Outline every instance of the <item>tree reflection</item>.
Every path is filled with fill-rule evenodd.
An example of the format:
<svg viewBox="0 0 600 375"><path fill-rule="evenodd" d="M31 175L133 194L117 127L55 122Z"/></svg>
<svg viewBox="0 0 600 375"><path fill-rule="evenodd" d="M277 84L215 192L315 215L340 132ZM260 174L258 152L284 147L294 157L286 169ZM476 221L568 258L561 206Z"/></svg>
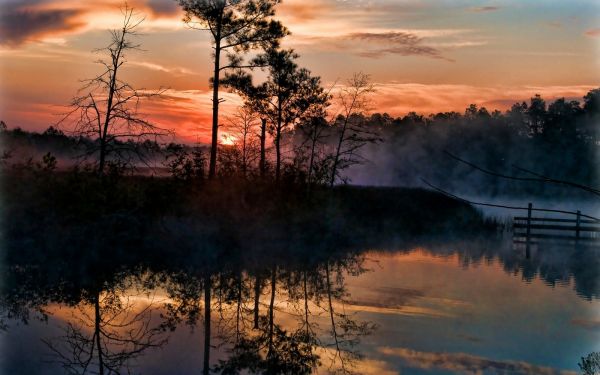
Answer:
<svg viewBox="0 0 600 375"><path fill-rule="evenodd" d="M97 292L88 299L79 303L71 318L63 329L63 335L50 339L42 339L52 353L55 361L61 365L65 371L71 374L77 374L96 373L101 375L106 374L119 374L123 368L128 368L133 361L144 354L149 348L159 348L165 344L167 339L160 324L153 326L152 312L157 306L155 301L149 300L142 307L137 299L148 295L135 295L132 291L120 289L115 289Z"/></svg>

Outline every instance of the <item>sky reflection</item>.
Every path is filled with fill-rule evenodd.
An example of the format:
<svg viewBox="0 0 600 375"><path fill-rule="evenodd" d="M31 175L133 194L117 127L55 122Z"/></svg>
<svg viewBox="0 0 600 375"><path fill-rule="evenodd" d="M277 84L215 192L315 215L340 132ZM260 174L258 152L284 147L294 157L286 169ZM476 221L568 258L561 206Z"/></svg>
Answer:
<svg viewBox="0 0 600 375"><path fill-rule="evenodd" d="M315 288L327 288L316 279L310 280L308 306L311 328L317 336L312 350L321 360L316 372L326 374L340 368L331 337L329 308L341 314L334 319L346 316L355 324L367 323L378 328L362 337L353 351L362 355L351 361L351 369L360 374L483 373L557 374L575 373L580 356L600 349L600 319L597 298L582 298L568 281L551 286L541 277L527 278L521 273L508 270L499 257L465 264L465 255L458 244L455 251L442 252L427 248L418 248L407 251L370 251L360 257L359 268L331 268L331 286L336 285L332 305L327 305L327 293L319 295ZM47 364L53 358L49 349L41 340L57 340L66 326L93 314L93 306L82 302L75 307L56 303L43 306L49 315L48 323L31 319L28 326L8 320L9 328L3 333L1 367L11 373L46 374L62 373L60 366ZM200 371L203 351L203 328L199 321L192 329L179 319L174 331L161 333L169 342L160 348L152 348L129 364L136 374L181 374ZM293 332L301 332L304 312L301 294L302 278L282 266L278 269L273 309L275 326L296 338ZM169 313L163 303L175 305L183 299L174 298L175 279L156 278L161 282L147 282L154 277L146 275L120 284L131 285L119 293L121 300L130 302L134 308L129 317L147 307L151 300L156 309L152 313L152 326ZM236 300L224 296L227 291L216 281L226 276L215 275L213 281L212 320L213 346L211 364L229 360L232 354L225 327L235 320ZM240 308L243 334L250 340L257 339L257 332L252 330L252 277L246 273L242 282L247 287ZM260 316L268 317L271 292L269 282L265 279L260 301ZM196 302L200 312L204 307L201 299ZM103 314L115 311L104 306ZM338 320L338 335L344 324Z"/></svg>

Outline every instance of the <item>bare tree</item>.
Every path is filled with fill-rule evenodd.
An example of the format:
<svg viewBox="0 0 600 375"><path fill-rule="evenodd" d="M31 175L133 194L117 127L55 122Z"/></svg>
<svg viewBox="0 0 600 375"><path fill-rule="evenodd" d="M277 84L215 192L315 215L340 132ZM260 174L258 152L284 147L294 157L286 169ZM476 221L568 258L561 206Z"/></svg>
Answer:
<svg viewBox="0 0 600 375"><path fill-rule="evenodd" d="M370 81L370 76L363 73L356 73L348 80L346 85L341 89L337 95L337 100L341 113L336 119L334 125L338 127L337 142L332 159L332 163L330 179L330 186L333 186L341 170L345 169L354 164L361 162L363 158L356 152L368 143L373 142L377 140L374 133L366 128L364 115L369 107L369 96L375 91L374 86Z"/></svg>
<svg viewBox="0 0 600 375"><path fill-rule="evenodd" d="M277 21L270 19L275 13L274 7L281 0L178 0L186 14L184 20L191 28L209 31L212 37L214 69L212 78L213 98L213 109L211 151L209 165L209 178L215 177L217 156L219 120L219 104L223 99L219 98L220 75L222 71L234 68L254 67L253 63L247 66L243 64L242 54L258 47L266 48L278 45L279 39L288 34L287 30ZM230 61L224 65L221 64L221 56L224 52Z"/></svg>
<svg viewBox="0 0 600 375"><path fill-rule="evenodd" d="M167 341L164 331L161 325L152 326L152 312L157 308L157 304L153 299L145 306L140 306L131 295L125 295L123 289L103 291L95 293L86 304L80 304L77 313L73 315L74 320L67 323L62 336L43 340L52 353L54 362L59 363L68 374L118 374L124 368L129 369L132 361L141 356L149 349L162 347Z"/></svg>
<svg viewBox="0 0 600 375"><path fill-rule="evenodd" d="M330 334L333 342L327 345L333 348L333 353L331 357L330 370L331 372L343 374L357 374L354 370L355 362L362 357L361 353L356 349L361 337L370 335L376 328L374 324L368 321L358 321L344 311L344 298L347 293L344 287L343 273L340 271L347 267L347 271L352 274L352 272L360 273L364 271L359 261L356 265L337 265L337 270L335 279L333 273L335 265L330 264L329 260L325 264L326 291L327 309L331 324ZM335 311L335 306L334 299L337 299L342 305L341 313ZM355 271L349 268L355 266Z"/></svg>
<svg viewBox="0 0 600 375"><path fill-rule="evenodd" d="M257 159L258 149L257 141L260 139L261 135L257 136L256 132L259 125L256 115L249 106L243 106L232 116L228 119L229 123L227 129L235 140L234 144L239 150L241 171L244 178L247 176L249 166Z"/></svg>
<svg viewBox="0 0 600 375"><path fill-rule="evenodd" d="M103 176L108 158L114 154L122 161L130 160L132 151L131 142L123 142L123 140L156 138L170 134L169 130L163 129L145 119L140 115L139 108L140 100L160 96L166 90L162 89L152 92L142 89L136 89L121 79L121 69L127 61L126 56L127 52L140 49L140 45L132 41L132 37L137 36L137 29L144 19L136 17L133 9L124 4L122 9L123 23L121 29L111 31L112 40L108 46L94 51L105 54L108 58L101 58L96 62L103 66L104 70L100 75L84 81L85 83L71 103L72 110L65 114L60 123L66 122L73 117L75 122L73 132L77 135L96 139L97 143L86 153L85 157L98 154L98 173Z"/></svg>

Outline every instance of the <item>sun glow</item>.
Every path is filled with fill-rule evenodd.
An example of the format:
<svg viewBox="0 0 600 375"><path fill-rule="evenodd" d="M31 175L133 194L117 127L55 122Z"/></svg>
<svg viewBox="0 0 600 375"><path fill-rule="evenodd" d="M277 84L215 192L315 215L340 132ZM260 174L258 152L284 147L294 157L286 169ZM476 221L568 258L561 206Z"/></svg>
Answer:
<svg viewBox="0 0 600 375"><path fill-rule="evenodd" d="M228 146L233 146L236 142L237 138L229 133L223 132L220 136L220 144Z"/></svg>

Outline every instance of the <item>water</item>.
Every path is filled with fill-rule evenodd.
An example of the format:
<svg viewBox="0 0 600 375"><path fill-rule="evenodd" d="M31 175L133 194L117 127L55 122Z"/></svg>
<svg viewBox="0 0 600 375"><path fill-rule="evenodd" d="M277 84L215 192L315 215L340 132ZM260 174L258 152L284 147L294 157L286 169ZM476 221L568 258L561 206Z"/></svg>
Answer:
<svg viewBox="0 0 600 375"><path fill-rule="evenodd" d="M86 252L69 258L48 256L13 255L7 262L1 304L3 325L0 367L5 374L38 374L99 373L98 341L101 347L103 373L176 374L202 373L205 343L205 294L210 291L210 364L213 371L281 373L436 374L463 373L498 373L541 374L577 373L579 358L600 349L600 320L598 276L598 255L595 250L548 246L537 249L529 259L504 238L489 238L482 240L422 241L421 245L329 251L316 248L276 252L263 250L232 252L217 258L207 253L190 258L172 251L155 258L147 251L118 257L113 253Z"/></svg>

